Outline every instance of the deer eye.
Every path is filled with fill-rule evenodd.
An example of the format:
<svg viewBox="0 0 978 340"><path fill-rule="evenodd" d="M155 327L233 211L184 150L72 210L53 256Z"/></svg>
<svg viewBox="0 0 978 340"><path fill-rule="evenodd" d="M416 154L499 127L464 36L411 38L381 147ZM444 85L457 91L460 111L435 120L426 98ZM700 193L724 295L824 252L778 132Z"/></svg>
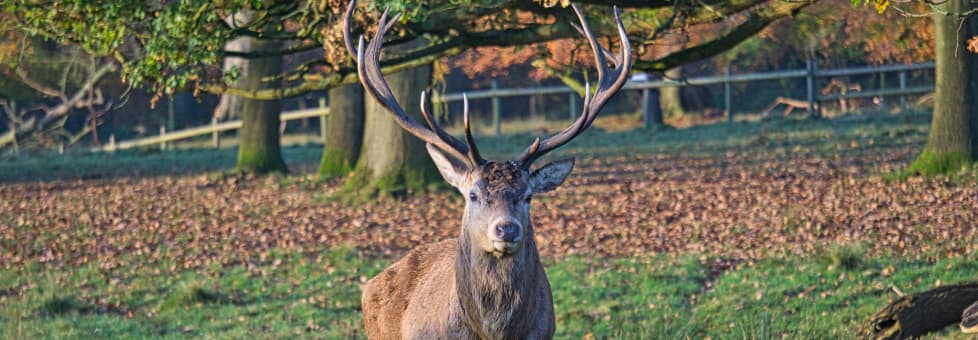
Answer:
<svg viewBox="0 0 978 340"><path fill-rule="evenodd" d="M523 201L528 204L530 203L532 199L532 195L528 195L523 198Z"/></svg>
<svg viewBox="0 0 978 340"><path fill-rule="evenodd" d="M478 200L478 198L475 192L470 192L469 196L469 200L472 202L477 202Z"/></svg>

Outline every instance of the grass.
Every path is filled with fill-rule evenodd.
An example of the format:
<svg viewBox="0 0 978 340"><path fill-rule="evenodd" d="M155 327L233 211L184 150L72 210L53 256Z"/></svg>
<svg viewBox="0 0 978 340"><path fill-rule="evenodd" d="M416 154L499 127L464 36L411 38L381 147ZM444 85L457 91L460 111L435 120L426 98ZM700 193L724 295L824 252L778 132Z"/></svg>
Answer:
<svg viewBox="0 0 978 340"><path fill-rule="evenodd" d="M948 258L939 255L910 258L865 255L865 245L847 244L826 247L812 254L773 256L759 259L728 261L692 253L618 258L572 256L548 262L547 270L553 289L559 338L679 339L684 338L741 339L795 338L800 339L852 338L856 329L873 311L895 297L892 287L911 294L944 284L978 280L978 263L974 253ZM191 270L172 268L166 263L142 264L137 255L128 255L122 267L103 269L97 263L60 267L36 263L0 270L0 337L12 339L103 338L364 338L359 303L361 284L390 263L390 259L367 256L352 246L318 249L317 256L307 257L281 249L262 259L239 259L230 265ZM573 142L568 153L583 156L656 152L716 155L732 151L776 156L795 152L802 146L817 153L861 152L862 148L905 148L923 144L930 115L919 113L895 115L885 113L810 121L785 117L657 131L591 131ZM159 176L218 171L233 167L234 149L188 151L136 151L107 154L40 155L0 158L0 181L21 181ZM499 158L515 154L531 141L529 133L515 136L478 136L487 156ZM284 148L284 157L297 172L314 173L322 147L314 145ZM935 337L964 338L951 329ZM797 220L797 211L786 210L785 220ZM281 179L287 185L293 177Z"/></svg>
<svg viewBox="0 0 978 340"><path fill-rule="evenodd" d="M0 182L8 182L89 179L134 178L150 176L169 176L223 171L234 168L237 155L235 149L186 149L161 152L157 150L128 150L111 153L80 153L61 155L54 153L0 157ZM321 152L321 146L293 146L283 148L283 157L293 161L293 170L302 173L308 172L312 162L317 161Z"/></svg>
<svg viewBox="0 0 978 340"><path fill-rule="evenodd" d="M239 266L194 272L183 272L176 275L160 274L158 268L134 267L108 274L90 265L68 272L52 272L39 265L0 272L0 286L31 287L4 298L0 308L0 335L9 339L83 337L138 338L148 337L177 338L212 336L227 338L241 338L255 336L262 338L289 338L300 336L339 338L362 335L359 311L359 285L365 276L376 274L387 261L362 257L351 247L323 251L325 256L315 260L279 253L262 265ZM64 296L53 292L73 291L71 296Z"/></svg>
<svg viewBox="0 0 978 340"><path fill-rule="evenodd" d="M978 279L978 264L966 256L937 260L859 257L858 246L846 250L828 249L822 254L765 259L742 263L718 273L714 260L686 254L613 259L572 256L549 265L547 270L553 289L558 327L558 339L600 338L655 339L704 338L780 338L807 339L850 338L870 313L894 297L891 286L909 293L945 284ZM18 287L14 295L0 298L0 326L4 338L194 338L363 338L359 307L360 284L388 264L388 260L363 256L351 247L324 250L317 260L279 253L258 266L243 265L175 275L159 274L155 268L129 268L109 274L86 266L65 272L52 272L39 265L0 271L0 287ZM848 267L824 262L838 256L862 258ZM950 330L939 337L959 336Z"/></svg>

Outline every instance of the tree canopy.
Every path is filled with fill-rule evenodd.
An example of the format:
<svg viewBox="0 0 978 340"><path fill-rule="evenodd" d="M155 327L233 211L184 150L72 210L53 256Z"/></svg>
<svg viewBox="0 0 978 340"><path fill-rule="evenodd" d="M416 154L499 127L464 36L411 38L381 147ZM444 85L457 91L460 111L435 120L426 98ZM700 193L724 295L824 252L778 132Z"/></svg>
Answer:
<svg viewBox="0 0 978 340"><path fill-rule="evenodd" d="M281 99L355 82L355 69L342 47L342 9L347 2L338 0L298 2L266 0L242 0L220 1L193 0L161 2L132 0L102 3L59 0L54 1L16 0L6 4L1 10L14 19L13 24L27 33L79 46L92 55L112 58L120 65L123 78L131 84L149 87L160 94L186 89L258 99ZM382 63L385 73L406 69L482 46L518 46L578 36L578 32L570 25L572 14L565 1L499 1L477 0L449 1L379 0L359 3L353 27L371 27L376 13L386 7L405 15L385 45L400 45L423 35L427 43L386 59ZM635 69L639 71L660 71L720 53L760 31L778 19L791 16L815 1L713 0L699 2L613 0L580 2L624 7L629 36L640 53ZM272 55L283 55L290 66L265 81L280 81L282 85L263 89L247 89L229 85L238 75L236 71L222 72L219 64L225 56L252 58ZM722 24L728 28L693 45L661 55L646 54L645 49L658 43L665 32L683 30L699 25ZM280 41L279 48L246 52L224 51L225 42L243 36ZM610 35L612 27L609 18L596 15L591 21L599 35ZM254 20L239 24L225 18L240 11L255 11Z"/></svg>

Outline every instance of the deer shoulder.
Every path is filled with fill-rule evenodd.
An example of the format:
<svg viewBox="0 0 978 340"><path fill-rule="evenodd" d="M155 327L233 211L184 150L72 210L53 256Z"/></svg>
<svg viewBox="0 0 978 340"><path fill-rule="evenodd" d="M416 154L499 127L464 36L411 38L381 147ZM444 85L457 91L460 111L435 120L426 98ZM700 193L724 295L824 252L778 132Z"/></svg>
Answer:
<svg viewBox="0 0 978 340"><path fill-rule="evenodd" d="M419 301L410 307L412 311L427 311L426 315L441 315L447 307L442 299L425 299L432 293L453 289L456 240L452 239L436 243L422 245L415 248L402 258L368 281L364 288L361 303L367 332L371 337L375 334L382 339L413 338L403 336L402 329L415 329L418 327L402 327L401 322L408 311L411 301ZM437 329L434 324L426 329Z"/></svg>

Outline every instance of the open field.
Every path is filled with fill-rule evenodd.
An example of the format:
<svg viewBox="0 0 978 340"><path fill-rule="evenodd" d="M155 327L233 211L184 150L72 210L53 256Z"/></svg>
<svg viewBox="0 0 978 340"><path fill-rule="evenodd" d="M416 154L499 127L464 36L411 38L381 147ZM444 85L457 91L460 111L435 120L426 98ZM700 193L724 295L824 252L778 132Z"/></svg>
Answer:
<svg viewBox="0 0 978 340"><path fill-rule="evenodd" d="M871 312L895 296L892 287L909 293L944 284L978 279L978 234L973 233L978 216L976 169L969 169L949 178L893 180L888 173L909 164L927 136L927 113L849 115L820 121L781 118L660 131L587 132L556 157L578 156L578 167L561 189L534 200L534 224L555 294L559 338L846 338ZM216 172L233 166L234 150L120 153L113 155L44 156L0 160L0 333L6 338L149 337L286 337L337 338L360 336L359 285L414 245L453 237L463 204L456 194L445 190L353 206L331 198L340 180L321 182L306 174L317 166L318 146L286 148L285 155L297 175L263 178L221 176ZM489 157L511 156L531 141L528 135L479 138Z"/></svg>

